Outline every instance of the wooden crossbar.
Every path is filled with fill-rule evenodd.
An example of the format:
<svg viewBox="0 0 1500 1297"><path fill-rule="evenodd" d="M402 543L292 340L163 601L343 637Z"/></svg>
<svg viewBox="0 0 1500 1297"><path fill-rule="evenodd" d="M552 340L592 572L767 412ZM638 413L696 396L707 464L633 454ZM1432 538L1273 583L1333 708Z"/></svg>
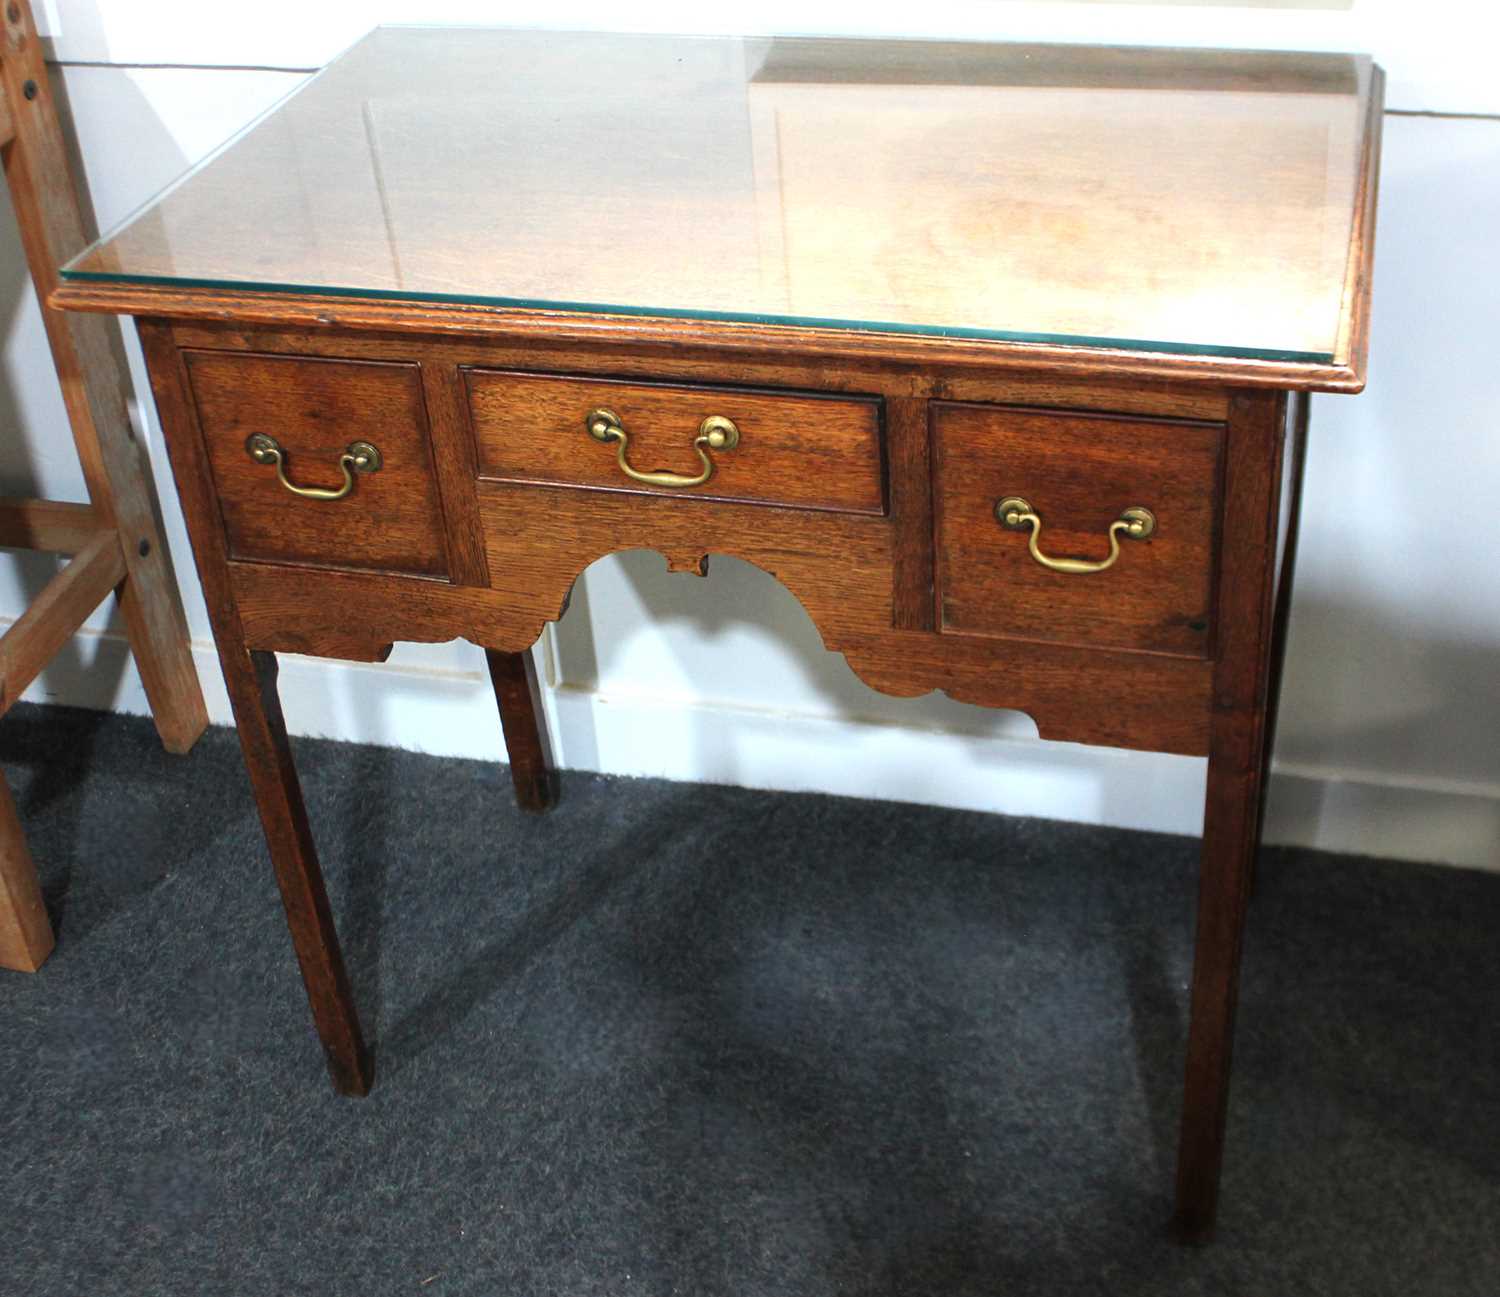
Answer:
<svg viewBox="0 0 1500 1297"><path fill-rule="evenodd" d="M27 499L0 499L0 547L29 549L66 554L77 554L104 530L113 531L89 504Z"/></svg>
<svg viewBox="0 0 1500 1297"><path fill-rule="evenodd" d="M0 716L9 709L29 684L125 576L125 563L114 529L97 534L40 593L0 639Z"/></svg>
<svg viewBox="0 0 1500 1297"><path fill-rule="evenodd" d="M0 714L6 711L69 638L127 574L115 529L99 529L88 506L59 506L43 501L10 502L0 509L0 538L21 534L5 528L25 522L41 525L59 550L73 549L73 540L89 536L73 558L0 638ZM34 867L9 786L0 775L0 967L34 972L52 951L54 941ZM45 509L15 509L17 504L51 506ZM90 533L77 530L86 522L92 526Z"/></svg>

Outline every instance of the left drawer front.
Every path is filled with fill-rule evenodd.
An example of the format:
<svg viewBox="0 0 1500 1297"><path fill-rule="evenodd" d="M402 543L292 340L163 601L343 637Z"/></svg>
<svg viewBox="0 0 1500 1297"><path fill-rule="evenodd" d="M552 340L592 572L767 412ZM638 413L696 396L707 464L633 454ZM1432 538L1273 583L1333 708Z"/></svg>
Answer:
<svg viewBox="0 0 1500 1297"><path fill-rule="evenodd" d="M342 568L371 569L438 577L447 575L441 507L434 477L420 373L415 364L361 362L199 351L185 354L194 399L221 507L231 558ZM376 447L381 461L378 471L353 474L353 488L342 499L311 499L293 493L279 478L276 464L256 461L246 444L257 433L273 438L283 453L282 469L292 486L338 490L345 480L339 461L356 442Z"/></svg>

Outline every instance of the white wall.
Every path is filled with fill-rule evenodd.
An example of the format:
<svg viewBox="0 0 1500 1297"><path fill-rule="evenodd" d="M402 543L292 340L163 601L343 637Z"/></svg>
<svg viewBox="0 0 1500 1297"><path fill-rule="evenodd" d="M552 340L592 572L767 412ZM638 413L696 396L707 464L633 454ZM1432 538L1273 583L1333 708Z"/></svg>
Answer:
<svg viewBox="0 0 1500 1297"><path fill-rule="evenodd" d="M1493 503L1500 467L1500 119L1392 115L1386 122L1370 385L1363 397L1316 399L1302 551L1268 833L1271 839L1415 858L1500 867L1500 516ZM1202 761L1037 742L1029 720L932 698L902 702L868 691L828 652L792 597L753 567L717 558L707 580L667 574L658 556L631 553L595 565L546 648L550 702L564 762L572 767L872 795L1195 833L1201 821ZM899 32L912 34L1369 50L1387 67L1395 110L1500 115L1500 83L1479 9L1455 0L1279 10L1203 4L945 2L887 9L821 0L703 8L664 0L622 12L605 4L362 3L207 5L180 0L55 0L42 12L98 223L112 225L377 21L456 20L666 30ZM384 668L291 660L282 673L289 720L296 730L490 758L502 750L477 648L402 646ZM6 331L0 405L0 490L79 498L83 495L12 220L0 217ZM28 696L140 711L145 702L118 636L101 615ZM143 413L213 717L229 720L203 609L151 411ZM0 614L16 615L53 565L37 556L0 560ZM131 337L138 390L146 390Z"/></svg>

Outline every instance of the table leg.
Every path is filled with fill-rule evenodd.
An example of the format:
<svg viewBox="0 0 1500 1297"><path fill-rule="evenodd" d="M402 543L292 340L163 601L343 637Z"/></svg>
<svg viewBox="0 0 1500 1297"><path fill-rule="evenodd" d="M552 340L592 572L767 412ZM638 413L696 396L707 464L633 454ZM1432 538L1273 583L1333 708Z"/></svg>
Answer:
<svg viewBox="0 0 1500 1297"><path fill-rule="evenodd" d="M273 652L251 650L246 643L230 579L223 525L182 358L167 323L142 321L139 330L192 545L238 734L309 1001L335 1088L343 1094L367 1094L372 1081L372 1062L363 1040L289 744L276 683L279 665Z"/></svg>
<svg viewBox="0 0 1500 1297"><path fill-rule="evenodd" d="M542 813L555 805L558 795L558 779L551 752L532 652L512 653L486 649L486 656L503 728L517 800L523 810Z"/></svg>
<svg viewBox="0 0 1500 1297"><path fill-rule="evenodd" d="M1239 761L1229 757L1210 758L1208 778L1208 804L1203 842L1185 1091L1178 1163L1177 1214L1178 1228L1186 1241L1206 1241L1213 1231L1223 1153L1233 1031L1243 933L1259 833L1261 781L1259 753L1246 750Z"/></svg>
<svg viewBox="0 0 1500 1297"><path fill-rule="evenodd" d="M333 1084L341 1094L366 1095L372 1082L372 1063L363 1039L289 745L277 689L277 661L274 653L221 646L221 659L241 743L306 990Z"/></svg>
<svg viewBox="0 0 1500 1297"><path fill-rule="evenodd" d="M1214 1228L1225 1134L1232 1040L1244 927L1260 831L1274 622L1273 604L1286 403L1279 394L1238 395L1232 402L1226 455L1224 544L1218 593L1220 638L1215 668L1191 1006L1177 1182L1177 1225L1185 1241L1206 1242Z"/></svg>
<svg viewBox="0 0 1500 1297"><path fill-rule="evenodd" d="M1291 400L1288 427L1287 460L1283 471L1282 490L1289 501L1280 568L1278 574L1271 635L1266 725L1262 763L1261 813L1257 833L1263 827L1264 811L1279 712L1280 699L1300 531L1300 512L1310 419L1310 396L1299 392Z"/></svg>

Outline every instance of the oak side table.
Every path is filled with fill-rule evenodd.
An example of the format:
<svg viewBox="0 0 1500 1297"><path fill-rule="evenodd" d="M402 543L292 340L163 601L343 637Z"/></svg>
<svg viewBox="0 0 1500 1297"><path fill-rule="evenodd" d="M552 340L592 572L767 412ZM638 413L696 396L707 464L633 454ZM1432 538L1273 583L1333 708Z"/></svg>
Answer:
<svg viewBox="0 0 1500 1297"><path fill-rule="evenodd" d="M757 563L796 594L829 645L873 688L1027 711L1046 738L1208 756L1207 796L1177 1192L1183 1234L1206 1238L1216 1214L1237 977L1291 581L1307 392L1357 392L1363 385L1383 77L1365 57L850 40L681 38L442 29L379 29L66 270L56 305L136 316L234 712L308 994L336 1088L361 1095L372 1078L276 697L277 652L380 661L396 641L472 640L487 650L519 798L542 810L556 788L528 651L589 563L627 547L659 550L673 569L700 571L712 551Z"/></svg>

